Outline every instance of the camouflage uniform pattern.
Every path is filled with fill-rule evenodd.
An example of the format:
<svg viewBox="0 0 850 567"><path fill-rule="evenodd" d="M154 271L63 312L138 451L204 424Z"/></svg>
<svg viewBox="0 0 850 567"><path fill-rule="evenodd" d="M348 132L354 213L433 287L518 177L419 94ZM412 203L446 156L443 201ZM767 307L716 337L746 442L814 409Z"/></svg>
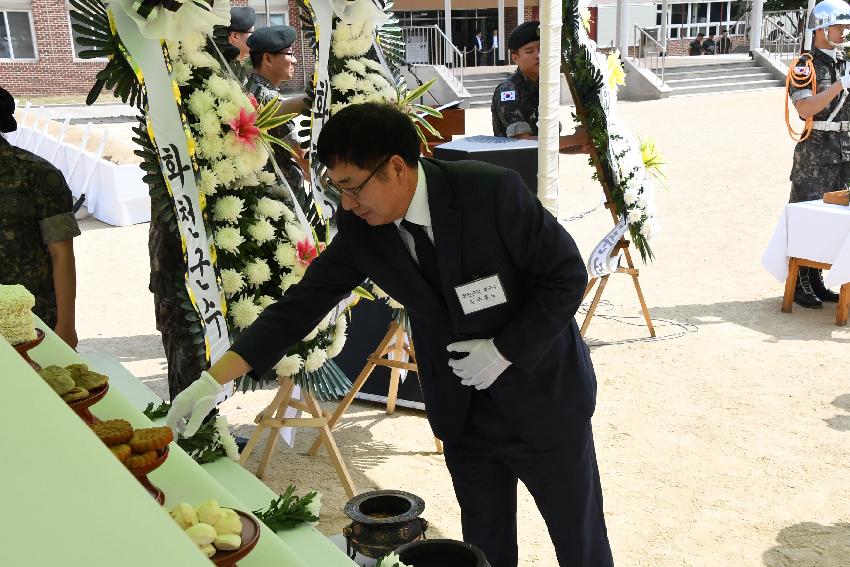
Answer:
<svg viewBox="0 0 850 567"><path fill-rule="evenodd" d="M491 105L492 122L494 136L503 137L514 137L525 134L538 136L538 117L539 95L538 84L528 79L518 68L511 76L497 87L494 93Z"/></svg>
<svg viewBox="0 0 850 567"><path fill-rule="evenodd" d="M789 203L822 199L823 193L840 189L846 186L850 180L850 132L836 132L813 130L807 139L797 144L794 151L793 163L790 178L792 185ZM815 70L817 91L821 92L840 79L844 72L845 61L840 58L836 61L828 54L818 49L813 49L806 57L812 60ZM838 95L825 108L812 118L816 121L826 121L838 105L842 95ZM809 87L801 88L790 86L789 94L792 102L796 102L814 94ZM847 122L850 126L850 100L847 100L832 122Z"/></svg>
<svg viewBox="0 0 850 567"><path fill-rule="evenodd" d="M302 169L287 150L277 145L273 145L274 158L289 185L296 194L301 194L304 186ZM253 72L249 79L247 87L248 91L253 93L258 102L262 105L276 98L281 98L280 92L265 78ZM288 144L294 149L299 145L295 130L295 121L291 121L270 130L269 134L282 140Z"/></svg>
<svg viewBox="0 0 850 567"><path fill-rule="evenodd" d="M59 170L45 160L28 151L12 146L0 135L0 170L3 174L0 184L0 257L5 261L0 272L0 284L23 284L35 297L35 307L33 311L52 329L57 323L57 309L53 279L52 262L47 246L52 243L69 240L79 235L80 230L72 212L72 197L71 192Z"/></svg>

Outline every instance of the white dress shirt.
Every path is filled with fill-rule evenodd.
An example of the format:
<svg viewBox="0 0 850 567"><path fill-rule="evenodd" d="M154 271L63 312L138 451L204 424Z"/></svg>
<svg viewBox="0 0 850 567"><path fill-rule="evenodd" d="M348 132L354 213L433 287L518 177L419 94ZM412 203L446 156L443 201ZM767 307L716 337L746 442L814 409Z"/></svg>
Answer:
<svg viewBox="0 0 850 567"><path fill-rule="evenodd" d="M426 233L432 243L434 242L433 231L431 224L431 219L428 201L427 182L424 170L420 162L418 165L418 176L416 188L407 212L403 218L410 222L424 227ZM400 224L403 219L399 219L394 222L405 245L413 258L418 264L418 260L415 250L415 242L413 236Z"/></svg>

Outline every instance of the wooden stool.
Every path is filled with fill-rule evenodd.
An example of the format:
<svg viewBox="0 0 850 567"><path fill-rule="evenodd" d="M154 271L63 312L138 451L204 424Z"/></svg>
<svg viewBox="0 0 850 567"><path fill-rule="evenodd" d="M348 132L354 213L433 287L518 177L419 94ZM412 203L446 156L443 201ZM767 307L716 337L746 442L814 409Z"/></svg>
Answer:
<svg viewBox="0 0 850 567"><path fill-rule="evenodd" d="M319 430L319 436L311 449L310 455L314 456L321 445L326 448L348 498L352 498L355 494L354 486L347 468L340 454L331 431L328 414L323 412L315 396L310 392L302 388L304 402L292 398L295 382L289 377L280 377L278 381L280 385L273 401L261 412L256 417L254 422L258 425L242 453L239 462L244 466L266 428L269 432L256 476L262 479L278 439L280 430L285 427L300 427L315 428ZM285 413L288 406L311 415L313 417L304 417L286 418Z"/></svg>
<svg viewBox="0 0 850 567"><path fill-rule="evenodd" d="M339 404L328 421L328 426L332 429L353 401L355 396L376 367L383 366L391 368L391 374L389 390L387 398L387 414L394 413L397 397L401 370L416 371L415 354L412 343L406 339L406 333L403 327L396 321L392 321L386 334L373 353L367 357L367 362L354 382L350 391ZM320 447L321 440L317 439L307 453L314 456ZM437 454L443 454L443 448L441 440L434 438ZM409 358L408 362L400 361L401 355L406 352ZM392 353L392 359L383 357Z"/></svg>
<svg viewBox="0 0 850 567"><path fill-rule="evenodd" d="M789 267L781 311L784 313L791 313L793 304L794 293L800 267L806 267L824 270L831 269L831 264L818 262L801 258L791 257L789 260ZM839 300L837 307L835 323L838 326L846 326L848 321L848 312L850 312L850 282L841 285Z"/></svg>

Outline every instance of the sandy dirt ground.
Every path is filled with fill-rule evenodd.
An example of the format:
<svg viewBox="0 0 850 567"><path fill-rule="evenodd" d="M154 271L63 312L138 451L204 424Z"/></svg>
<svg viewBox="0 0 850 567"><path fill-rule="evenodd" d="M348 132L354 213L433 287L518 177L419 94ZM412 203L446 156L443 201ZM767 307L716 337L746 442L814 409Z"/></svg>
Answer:
<svg viewBox="0 0 850 567"><path fill-rule="evenodd" d="M782 288L760 265L761 256L788 195L792 148L782 120L783 90L773 90L619 104L619 113L637 136L654 138L666 158L669 190L659 190L657 200L663 231L653 244L657 259L642 269L640 279L662 342L609 343L646 337L632 283L625 275L612 278L598 317L587 334L600 384L594 426L610 541L619 566L850 566L850 502L847 449L850 438L850 385L848 381L850 331L833 326L834 307L785 315L779 311ZM81 351L109 351L159 394L165 393L165 362L147 288L147 224L115 229L88 218L76 243L79 279L78 324ZM358 489L395 488L414 492L425 498L431 536L461 537L459 511L442 457L434 453L429 426L420 412L402 410L388 418L379 406L356 403L343 418L336 437ZM294 449L277 449L266 482L278 492L293 482L302 490L319 489L325 496L320 528L327 535L339 533L347 521L341 510L346 500L327 457L305 457L313 433L299 433ZM601 192L584 157L561 157L562 215L567 217L598 205ZM544 523L528 493L521 489L518 521L522 566L557 565ZM244 436L253 431L253 416L271 399L271 392L257 392L228 400L224 411ZM611 217L601 208L567 226L585 253L611 228ZM489 112L485 109L468 112L468 134L490 134ZM565 129L571 122L569 108L562 111Z"/></svg>

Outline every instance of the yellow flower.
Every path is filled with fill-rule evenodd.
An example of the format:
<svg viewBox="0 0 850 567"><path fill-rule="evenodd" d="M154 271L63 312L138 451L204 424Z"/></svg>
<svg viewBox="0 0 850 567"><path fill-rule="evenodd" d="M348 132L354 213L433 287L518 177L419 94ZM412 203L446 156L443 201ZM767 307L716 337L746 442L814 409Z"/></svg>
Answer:
<svg viewBox="0 0 850 567"><path fill-rule="evenodd" d="M619 59L620 55L619 51L615 50L607 56L608 78L608 85L612 92L616 93L619 86L625 85L625 74Z"/></svg>
<svg viewBox="0 0 850 567"><path fill-rule="evenodd" d="M666 177L662 170L662 166L666 164L661 154L656 147L654 140L648 139L644 141L641 139L640 148L643 163L647 171L663 183Z"/></svg>

